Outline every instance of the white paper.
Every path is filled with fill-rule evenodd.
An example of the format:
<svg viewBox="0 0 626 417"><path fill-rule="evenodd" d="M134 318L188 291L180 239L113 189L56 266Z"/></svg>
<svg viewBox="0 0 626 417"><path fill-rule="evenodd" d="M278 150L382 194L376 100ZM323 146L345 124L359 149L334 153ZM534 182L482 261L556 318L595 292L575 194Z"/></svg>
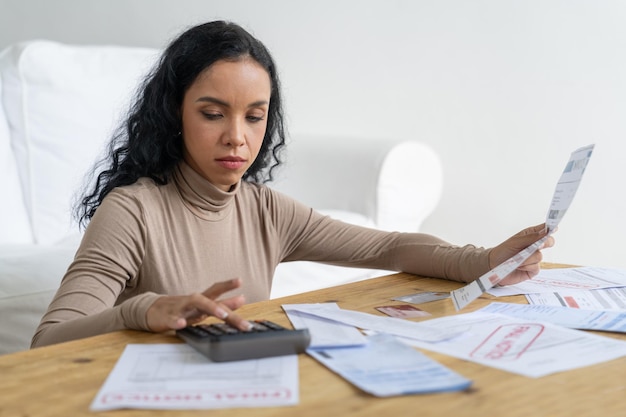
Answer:
<svg viewBox="0 0 626 417"><path fill-rule="evenodd" d="M554 232L570 205L579 186L582 176L593 151L594 144L573 151L557 183L546 218L547 236L539 240L469 284L450 293L456 310L459 311L481 295L495 286L518 267L535 252L539 250L549 235Z"/></svg>
<svg viewBox="0 0 626 417"><path fill-rule="evenodd" d="M586 167L594 149L594 145L589 145L578 149L571 153L569 160L557 183L546 219L546 224L549 231L554 231L562 219L572 202L578 188Z"/></svg>
<svg viewBox="0 0 626 417"><path fill-rule="evenodd" d="M296 307L292 308L292 311L298 311L305 314L323 318L361 328L394 335L414 338L426 341L438 341L448 339L455 336L464 331L461 327L453 329L439 328L421 323L390 317L384 317L357 311L341 309L337 309L331 306L327 306L325 302L320 304L301 304Z"/></svg>
<svg viewBox="0 0 626 417"><path fill-rule="evenodd" d="M593 330L626 333L626 312L585 310L575 309L559 306L533 305L518 304L493 302L478 311L503 314L525 320L548 322L553 324L575 329Z"/></svg>
<svg viewBox="0 0 626 417"><path fill-rule="evenodd" d="M557 291L562 290L586 290L617 287L622 287L626 286L626 270L611 268L587 267L578 267L576 268L565 268L543 269L533 278L514 285L510 285L491 289L487 292L495 296L505 296Z"/></svg>
<svg viewBox="0 0 626 417"><path fill-rule="evenodd" d="M524 320L504 315L477 311L472 313L462 314L429 320L432 325L447 328L461 327L468 330L456 338L436 343L429 343L412 339L401 339L410 345L438 352L529 377L540 377L554 373L574 369L615 359L626 355L626 342L579 330L570 329L545 322L539 322L532 320Z"/></svg>
<svg viewBox="0 0 626 417"><path fill-rule="evenodd" d="M306 308L307 304L288 304L282 306L295 329L302 329L307 328L311 337L309 348L321 348L336 347L359 346L365 345L367 341L366 337L357 329L353 326L340 323L320 317L308 315L297 310L299 308ZM327 308L332 309L339 310L339 306L335 303L323 303Z"/></svg>
<svg viewBox="0 0 626 417"><path fill-rule="evenodd" d="M379 334L368 338L369 342L365 347L337 348L323 350L309 349L308 353L324 365L364 391L376 396L383 397L410 394L455 391L466 389L470 386L472 382L447 368L414 349L401 343L389 335Z"/></svg>
<svg viewBox="0 0 626 417"><path fill-rule="evenodd" d="M612 288L591 290L587 291L581 290L559 290L558 292L525 294L529 304L559 306L577 309L596 310L613 310L626 311L626 286L619 288Z"/></svg>
<svg viewBox="0 0 626 417"><path fill-rule="evenodd" d="M450 298L450 292L432 292L423 292L401 296L394 297L392 300L400 301L415 304L420 304L438 300L448 298Z"/></svg>
<svg viewBox="0 0 626 417"><path fill-rule="evenodd" d="M124 408L141 409L209 409L243 407L271 407L293 405L299 403L298 368L297 355L292 355L251 360L216 363L212 362L186 344L128 344L124 351L91 405L92 412Z"/></svg>
<svg viewBox="0 0 626 417"><path fill-rule="evenodd" d="M548 236L545 236L533 244L509 259L483 275L476 280L465 286L451 292L451 297L456 310L459 311L483 294L484 292L489 290L516 269L527 259L543 245Z"/></svg>

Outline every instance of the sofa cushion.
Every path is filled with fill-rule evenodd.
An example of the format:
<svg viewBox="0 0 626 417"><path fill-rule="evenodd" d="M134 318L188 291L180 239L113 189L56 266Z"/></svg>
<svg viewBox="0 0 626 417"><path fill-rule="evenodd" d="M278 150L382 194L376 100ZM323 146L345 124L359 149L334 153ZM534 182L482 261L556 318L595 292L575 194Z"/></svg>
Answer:
<svg viewBox="0 0 626 417"><path fill-rule="evenodd" d="M2 199L2 204L0 204L0 244L9 243L32 243L32 238L30 227L26 213L14 156L11 147L8 124L6 119L3 105L0 99L0 195ZM2 79L0 75L0 98L2 95Z"/></svg>
<svg viewBox="0 0 626 417"><path fill-rule="evenodd" d="M75 46L46 41L33 41L11 46L0 58L0 72L4 82L3 99L26 207L33 228L34 243L47 244L60 240L72 232L71 208L76 191L83 185L87 171L102 154L105 146L127 107L129 99L141 79L155 61L158 51L150 49L113 46Z"/></svg>
<svg viewBox="0 0 626 417"><path fill-rule="evenodd" d="M286 160L276 173L276 179L271 183L272 187L315 209L334 210L357 213L373 220L376 228L393 231L417 232L426 218L431 214L440 200L443 183L442 164L436 152L427 145L417 141L403 139L361 140L357 141L335 136L311 136L299 135L288 144L286 150ZM319 168L323 160L323 169Z"/></svg>
<svg viewBox="0 0 626 417"><path fill-rule="evenodd" d="M78 243L78 235L73 238L68 238L60 244L48 246L44 245L0 245L0 316L2 320L0 324L0 354L8 353L28 349L33 335L41 319L60 284L62 277L73 259Z"/></svg>

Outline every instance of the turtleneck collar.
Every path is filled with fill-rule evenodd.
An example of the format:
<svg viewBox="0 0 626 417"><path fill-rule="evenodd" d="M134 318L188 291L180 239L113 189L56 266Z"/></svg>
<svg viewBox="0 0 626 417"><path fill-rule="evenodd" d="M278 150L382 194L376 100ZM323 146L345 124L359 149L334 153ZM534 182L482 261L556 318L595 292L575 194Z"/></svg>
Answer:
<svg viewBox="0 0 626 417"><path fill-rule="evenodd" d="M230 191L226 192L218 188L195 171L186 163L183 161L174 169L173 179L184 203L194 214L203 219L216 221L225 218L232 210L235 196L241 185L241 181L234 185Z"/></svg>

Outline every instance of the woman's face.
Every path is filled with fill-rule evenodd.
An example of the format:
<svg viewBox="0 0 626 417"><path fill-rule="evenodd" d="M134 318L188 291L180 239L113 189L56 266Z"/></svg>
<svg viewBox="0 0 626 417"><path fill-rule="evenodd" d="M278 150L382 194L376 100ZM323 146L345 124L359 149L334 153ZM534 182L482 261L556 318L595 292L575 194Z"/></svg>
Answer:
<svg viewBox="0 0 626 417"><path fill-rule="evenodd" d="M184 160L197 172L220 189L227 191L239 181L258 155L265 134L271 91L271 83L269 75L263 67L251 58L244 58L237 61L217 61L200 74L185 94L182 105L182 136L184 144Z"/></svg>

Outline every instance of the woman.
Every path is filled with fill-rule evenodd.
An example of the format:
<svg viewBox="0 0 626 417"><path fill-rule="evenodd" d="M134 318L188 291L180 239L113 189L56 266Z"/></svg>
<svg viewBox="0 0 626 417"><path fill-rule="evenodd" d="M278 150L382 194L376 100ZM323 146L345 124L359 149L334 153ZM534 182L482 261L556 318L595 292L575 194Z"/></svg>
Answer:
<svg viewBox="0 0 626 417"><path fill-rule="evenodd" d="M143 85L126 123L113 140L107 168L98 175L94 188L86 194L79 209L81 224L89 223L79 249L34 336L32 346L39 346L121 329L134 329L159 332L194 324L212 315L246 331L251 324L233 312L244 303L268 299L275 267L280 262L298 260L322 261L339 265L385 269L463 281L473 280L545 235L543 224L523 231L490 250L470 246L456 247L430 235L415 233L392 233L353 226L326 217L261 184L271 178L271 170L280 164L279 152L285 143L279 79L272 58L264 46L239 26L223 22L211 22L191 28L173 41ZM537 274L541 255L539 251L504 281L512 284ZM545 247L554 244L551 237Z"/></svg>

